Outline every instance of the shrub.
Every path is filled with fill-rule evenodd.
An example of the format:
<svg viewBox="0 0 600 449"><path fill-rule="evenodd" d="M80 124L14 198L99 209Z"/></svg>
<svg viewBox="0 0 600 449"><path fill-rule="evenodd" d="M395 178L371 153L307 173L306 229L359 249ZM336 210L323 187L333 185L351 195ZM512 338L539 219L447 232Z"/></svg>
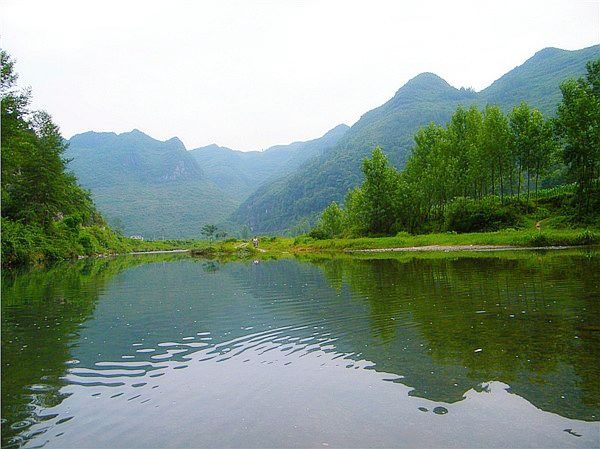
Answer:
<svg viewBox="0 0 600 449"><path fill-rule="evenodd" d="M502 204L499 198L491 196L478 200L461 197L457 198L450 202L445 211L444 218L444 227L446 231L455 231L461 233L483 231L493 231L508 227L513 227L519 224L519 210L527 206L521 202L512 201L506 204Z"/></svg>
<svg viewBox="0 0 600 449"><path fill-rule="evenodd" d="M531 236L529 242L530 246L539 247L549 246L550 244L549 238L544 234L542 233L538 233Z"/></svg>
<svg viewBox="0 0 600 449"><path fill-rule="evenodd" d="M320 239L324 239L340 237L344 230L346 218L343 210L338 206L336 202L332 202L323 212L316 225L309 235L314 238Z"/></svg>
<svg viewBox="0 0 600 449"><path fill-rule="evenodd" d="M44 243L44 234L42 229L33 225L25 225L21 223L2 218L1 222L2 234L2 265L7 267L34 263L39 256Z"/></svg>
<svg viewBox="0 0 600 449"><path fill-rule="evenodd" d="M600 235L592 231L585 229L576 236L575 240L575 244L580 245L592 245L600 243Z"/></svg>
<svg viewBox="0 0 600 449"><path fill-rule="evenodd" d="M301 236L296 237L293 242L294 245L308 244L314 241L314 238L310 236L305 235L301 235Z"/></svg>

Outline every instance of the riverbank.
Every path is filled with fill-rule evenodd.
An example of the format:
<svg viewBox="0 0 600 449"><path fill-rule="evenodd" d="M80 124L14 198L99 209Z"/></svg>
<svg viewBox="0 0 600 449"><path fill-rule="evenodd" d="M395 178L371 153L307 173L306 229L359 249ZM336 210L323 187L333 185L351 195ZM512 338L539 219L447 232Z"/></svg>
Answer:
<svg viewBox="0 0 600 449"><path fill-rule="evenodd" d="M89 251L79 251L76 246L71 246L71 251L54 252L51 257L47 257L40 251L34 251L29 263L16 264L5 268L32 265L42 266L62 260L92 257L105 257L128 254L135 255L181 253L189 253L195 257L209 258L222 260L279 258L307 254L349 254L399 252L474 252L525 249L556 249L600 244L600 231L585 229L550 229L541 231L529 230L506 230L494 232L457 234L453 233L445 233L414 235L403 233L390 237L377 237L342 239L316 239L306 236L292 237L260 236L260 246L256 248L248 241L235 239L213 242L197 240L176 240L146 241L136 240L110 234L111 240L100 246L100 252L95 244Z"/></svg>
<svg viewBox="0 0 600 449"><path fill-rule="evenodd" d="M259 248L255 250L250 243L233 239L216 243L200 242L191 250L192 255L204 257L250 257L265 258L307 253L331 252L346 253L374 252L459 251L486 251L520 249L553 249L600 244L600 232L595 230L581 229L555 229L546 231L516 230L507 230L483 233L468 233L464 234L448 233L413 235L403 233L392 237L382 237L343 239L315 239L305 236L293 238L283 237L261 237Z"/></svg>

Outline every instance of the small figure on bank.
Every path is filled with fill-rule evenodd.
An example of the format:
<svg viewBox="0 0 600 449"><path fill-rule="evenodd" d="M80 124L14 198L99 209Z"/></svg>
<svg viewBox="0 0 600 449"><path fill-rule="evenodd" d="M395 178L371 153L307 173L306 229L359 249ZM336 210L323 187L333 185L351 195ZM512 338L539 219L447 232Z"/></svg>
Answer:
<svg viewBox="0 0 600 449"><path fill-rule="evenodd" d="M259 243L259 239L255 237L252 239L252 243L254 248L258 248Z"/></svg>

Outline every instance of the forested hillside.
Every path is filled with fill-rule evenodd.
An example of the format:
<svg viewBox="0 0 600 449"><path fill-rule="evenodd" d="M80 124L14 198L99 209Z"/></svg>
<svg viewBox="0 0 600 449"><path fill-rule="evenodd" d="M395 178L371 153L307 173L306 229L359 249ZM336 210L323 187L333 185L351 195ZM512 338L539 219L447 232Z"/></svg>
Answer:
<svg viewBox="0 0 600 449"><path fill-rule="evenodd" d="M120 134L109 132L87 132L70 138L66 156L71 160L69 167L76 174L82 185L91 191L94 200L109 222L127 235L141 235L147 238L181 238L200 237L201 227L207 224L215 224L228 229L227 219L240 203L263 183L292 171L308 159L322 153L336 144L349 127L340 124L322 137L310 141L274 146L262 152L239 152L215 145L188 151L179 139L173 138L164 142L154 139L138 130Z"/></svg>
<svg viewBox="0 0 600 449"><path fill-rule="evenodd" d="M261 187L240 206L233 216L233 221L250 226L256 232L280 232L311 220L331 201L341 202L349 190L362 181L361 162L376 146L381 146L394 167L403 168L414 142L413 137L417 130L428 123L445 124L457 106L496 104L505 112L523 100L538 108L545 114L552 114L560 99L560 83L566 78L579 76L585 73L585 62L600 56L600 45L581 50L569 51L549 48L541 51L479 93L464 89L456 89L434 74L426 73L417 76L400 88L393 98L381 106L363 115L359 121L350 128L335 148L320 157L310 161L293 174Z"/></svg>
<svg viewBox="0 0 600 449"><path fill-rule="evenodd" d="M288 145L279 145L271 147L263 151L242 152L219 146L215 144L189 151L209 179L226 191L230 195L242 202L261 185L267 182L292 172L304 162L321 154L338 143L349 127L342 124L334 128L319 138L303 142L295 142Z"/></svg>
<svg viewBox="0 0 600 449"><path fill-rule="evenodd" d="M539 110L522 102L505 115L498 106L488 105L482 110L475 106L468 108L458 107L445 127L430 123L416 132L414 149L403 171L399 171L390 165L388 159L378 146L362 165L365 181L349 193L343 209L334 202L325 209L311 235L317 238L362 237L372 235L395 235L400 232L421 233L442 231L456 233L494 231L510 228L527 227L527 220L536 222L537 233L533 243L544 244L546 236L541 231L542 226L598 225L600 204L600 63L600 58L588 62L586 77L570 78L559 85L562 96L554 118L545 117ZM554 165L565 169L562 184L540 194L540 187ZM596 241L596 237L586 231L579 236L580 243Z"/></svg>
<svg viewBox="0 0 600 449"><path fill-rule="evenodd" d="M93 199L112 225L122 230L126 235L139 234L146 238L183 237L199 237L202 224L223 222L239 203L209 180L179 139L175 138L161 142L135 129L130 132L121 134L88 132L74 136L69 141L67 156L71 159L70 168L75 172L83 186L91 190Z"/></svg>

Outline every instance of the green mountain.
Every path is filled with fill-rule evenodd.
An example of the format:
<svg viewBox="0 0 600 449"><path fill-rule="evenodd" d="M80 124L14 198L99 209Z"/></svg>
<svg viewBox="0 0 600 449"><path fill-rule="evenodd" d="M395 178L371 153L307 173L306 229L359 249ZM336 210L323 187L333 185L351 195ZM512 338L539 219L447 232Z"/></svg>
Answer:
<svg viewBox="0 0 600 449"><path fill-rule="evenodd" d="M70 166L83 186L91 191L93 199L110 224L122 229L126 235L139 234L147 238L176 237L199 237L202 224L224 221L238 203L210 181L180 140L176 138L161 142L137 130L121 134L88 132L74 136L70 139L67 157L71 159Z"/></svg>
<svg viewBox="0 0 600 449"><path fill-rule="evenodd" d="M537 108L545 114L553 115L556 107L562 98L558 85L565 79L585 74L585 65L587 61L600 58L600 44L579 50L571 51L555 48L546 48L538 52L523 64L510 71L478 94L482 104L489 103L497 104L506 109L524 100L532 106Z"/></svg>
<svg viewBox="0 0 600 449"><path fill-rule="evenodd" d="M215 145L188 151L179 139L173 138L164 142L154 139L138 130L120 134L109 132L87 132L70 138L66 157L71 159L69 166L84 187L90 190L95 203L111 225L120 229L127 235L142 235L147 238L172 238L199 237L200 227L209 223L228 228L227 220L244 199L262 184L276 177L289 173L305 161L320 154L337 143L349 127L341 124L321 137L310 141L274 146L262 152L240 152Z"/></svg>
<svg viewBox="0 0 600 449"><path fill-rule="evenodd" d="M243 201L261 185L267 182L292 172L304 162L321 154L328 149L335 146L349 128L347 125L342 124L337 126L319 138L303 142L295 142L288 145L279 145L271 147L264 151L258 151L242 152L219 146L215 144L191 150L190 153L206 174L207 178L223 188L236 199Z"/></svg>
<svg viewBox="0 0 600 449"><path fill-rule="evenodd" d="M564 79L584 74L586 61L600 57L600 45L572 51L549 48L540 51L520 66L510 71L478 94L470 89L456 89L434 74L424 73L413 78L398 90L392 99L381 106L366 113L347 131L334 148L320 156L309 161L292 174L261 186L249 198L245 200L232 216L234 222L250 226L253 231L259 233L283 231L311 221L332 201L342 202L348 190L362 182L361 162L377 145L381 146L396 167L402 168L410 154L414 134L418 128L431 122L444 124L458 105L465 105L495 103L506 110L524 100L547 114L552 114L560 99L559 85Z"/></svg>

